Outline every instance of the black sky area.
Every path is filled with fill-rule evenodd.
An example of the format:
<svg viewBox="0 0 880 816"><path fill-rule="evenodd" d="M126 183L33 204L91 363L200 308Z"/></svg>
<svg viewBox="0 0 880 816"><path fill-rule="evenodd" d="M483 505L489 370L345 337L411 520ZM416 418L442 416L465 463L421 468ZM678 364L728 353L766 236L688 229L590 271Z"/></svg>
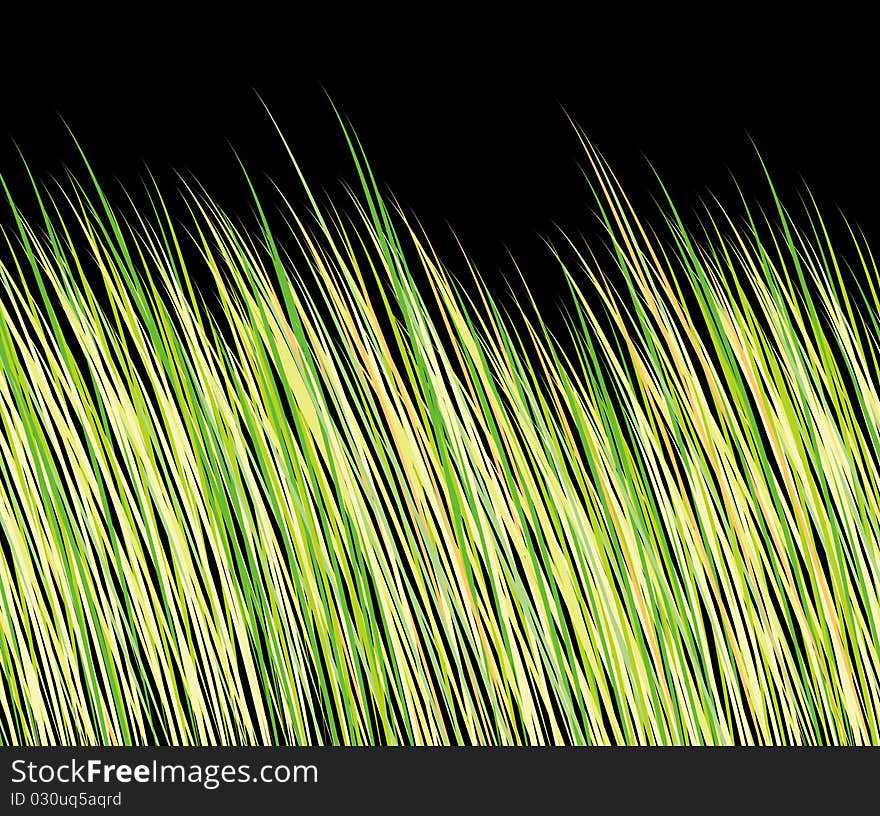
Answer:
<svg viewBox="0 0 880 816"><path fill-rule="evenodd" d="M736 208L732 171L750 199L769 203L769 195L752 142L758 146L787 202L795 208L802 176L830 215L838 205L876 241L880 236L880 165L870 96L852 102L852 80L824 71L821 80L797 67L722 78L660 62L628 79L592 67L566 70L563 78L519 76L507 72L442 78L363 71L343 79L306 79L293 68L274 66L270 70L178 72L165 76L121 68L94 78L63 71L25 82L5 81L0 109L0 170L27 211L28 189L16 150L19 146L37 177L46 180L67 164L79 172L81 164L61 118L72 128L102 181L113 191L115 178L135 190L146 163L169 191L177 184L171 168L193 173L225 207L245 215L251 203L230 145L234 146L253 175L269 174L292 199L302 199L297 179L257 94L263 95L313 186L340 196L339 179L355 182L354 170L327 95L354 124L379 179L422 219L441 250L451 251L447 221L490 279L498 269L510 274L509 249L536 290L545 285L550 261L539 236L553 236L555 223L572 232L596 233L589 190L579 170L584 158L565 112L582 125L613 166L632 198L649 214L659 189L645 158L650 159L678 203L686 211L696 207L707 188Z"/></svg>

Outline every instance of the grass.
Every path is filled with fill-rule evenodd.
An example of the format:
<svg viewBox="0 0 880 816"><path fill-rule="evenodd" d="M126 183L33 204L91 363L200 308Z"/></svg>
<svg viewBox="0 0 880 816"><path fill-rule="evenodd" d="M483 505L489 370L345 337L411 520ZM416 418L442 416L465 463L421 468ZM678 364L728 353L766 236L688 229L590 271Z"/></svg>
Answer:
<svg viewBox="0 0 880 816"><path fill-rule="evenodd" d="M255 195L251 222L233 220L193 181L182 181L181 221L154 185L141 205L113 206L86 164L83 179L32 188L39 215L28 221L11 198L0 263L0 741L4 744L731 744L858 744L879 742L878 537L880 530L880 336L876 265L863 235L845 225L850 245L836 250L815 205L793 219L773 194L774 208L707 206L688 228L667 199L655 231L639 219L608 165L579 131L605 246L558 236L553 261L566 285L565 336L553 336L527 295L508 308L464 257L455 260L466 286L444 266L418 224L382 195L354 134L345 125L360 184L340 208L312 198L301 208L277 191L270 207Z"/></svg>

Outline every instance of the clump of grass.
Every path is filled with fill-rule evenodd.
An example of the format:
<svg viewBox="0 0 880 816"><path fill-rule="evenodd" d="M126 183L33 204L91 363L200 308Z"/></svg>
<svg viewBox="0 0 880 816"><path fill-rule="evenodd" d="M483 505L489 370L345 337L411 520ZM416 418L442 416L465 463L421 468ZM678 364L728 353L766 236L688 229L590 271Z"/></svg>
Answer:
<svg viewBox="0 0 880 816"><path fill-rule="evenodd" d="M5 744L878 743L878 539L880 492L877 269L865 239L851 230L854 269L844 266L815 207L797 225L777 200L772 216L744 204L735 216L714 205L689 229L668 201L662 231L644 227L602 156L582 140L609 254L561 236L556 259L571 293L564 307L570 336L555 338L527 298L511 313L472 268L474 282L462 287L444 266L418 225L383 197L355 138L347 131L361 186L342 209L312 199L304 211L279 194L282 230L254 194L254 222L237 223L192 182L183 184L188 219L176 221L156 188L147 207L114 208L87 167L87 181L34 189L42 218L29 222L13 203L0 269L0 659L0 741Z"/></svg>

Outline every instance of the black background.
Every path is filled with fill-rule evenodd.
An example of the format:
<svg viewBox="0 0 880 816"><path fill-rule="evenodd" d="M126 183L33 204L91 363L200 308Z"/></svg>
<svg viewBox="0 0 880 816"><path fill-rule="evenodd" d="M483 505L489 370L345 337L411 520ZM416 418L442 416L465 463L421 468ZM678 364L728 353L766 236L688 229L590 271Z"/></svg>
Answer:
<svg viewBox="0 0 880 816"><path fill-rule="evenodd" d="M423 220L446 258L455 246L446 236L449 223L487 276L511 271L508 249L518 258L529 284L544 303L556 296L560 279L540 238L555 228L598 234L590 214L590 193L577 168L583 157L564 110L580 123L611 162L636 204L648 209L658 188L644 157L650 159L683 209L693 208L708 187L735 209L737 195L728 175L734 173L749 199L767 203L769 194L751 139L760 149L783 196L794 205L801 178L807 179L826 212L840 206L877 244L880 237L880 167L874 67L830 55L826 47L802 42L777 65L759 62L760 46L748 35L723 52L711 42L695 55L690 46L637 62L624 42L613 56L576 60L553 73L497 63L482 71L422 73L405 62L384 69L365 61L341 76L319 79L290 61L229 66L226 52L198 68L157 68L167 56L158 42L149 62L112 55L91 71L72 59L52 66L40 51L0 77L0 169L18 202L28 209L28 183L16 151L20 147L36 175L45 181L68 165L81 175L80 161L60 117L70 125L100 177L111 190L115 179L134 189L146 163L168 189L177 184L171 168L194 173L225 207L245 214L251 202L230 146L234 145L252 174L268 173L294 199L302 196L281 144L256 94L260 93L276 117L313 186L338 194L340 178L354 182L354 170L326 94L355 125L379 178ZM623 791L681 798L680 789L703 776L689 768L685 778L626 787ZM789 787L803 780L806 791L830 776L812 769L786 780ZM578 782L586 790L611 778L586 766ZM332 782L338 790L364 792L342 773ZM734 785L733 794L751 795L750 786ZM375 777L390 786L400 780Z"/></svg>
<svg viewBox="0 0 880 816"><path fill-rule="evenodd" d="M880 232L880 181L872 70L827 59L810 49L778 66L756 66L744 42L739 63L731 67L727 57L704 52L697 60L662 58L626 66L598 59L545 75L506 66L442 77L406 70L383 71L364 66L342 78L315 79L286 61L221 69L215 64L164 72L122 61L89 73L70 63L61 70L4 79L0 121L0 170L27 211L28 188L16 150L20 147L36 175L44 180L80 163L61 117L71 126L101 178L113 190L114 179L135 189L146 163L168 190L177 184L171 168L195 174L226 208L246 214L250 199L230 146L234 146L253 175L269 174L293 199L302 198L300 188L257 92L272 110L313 186L339 196L339 179L355 181L352 164L326 94L355 125L379 178L424 222L443 255L454 260L449 224L489 279L513 272L508 250L516 257L540 299L553 298L560 279L539 236L553 236L556 223L570 232L594 232L589 190L578 169L584 158L564 110L580 123L611 162L632 198L648 213L659 190L645 157L650 159L684 211L696 207L707 188L736 208L732 171L751 200L768 203L769 195L751 139L758 146L786 200L795 207L802 176L830 215L838 205L875 240Z"/></svg>

